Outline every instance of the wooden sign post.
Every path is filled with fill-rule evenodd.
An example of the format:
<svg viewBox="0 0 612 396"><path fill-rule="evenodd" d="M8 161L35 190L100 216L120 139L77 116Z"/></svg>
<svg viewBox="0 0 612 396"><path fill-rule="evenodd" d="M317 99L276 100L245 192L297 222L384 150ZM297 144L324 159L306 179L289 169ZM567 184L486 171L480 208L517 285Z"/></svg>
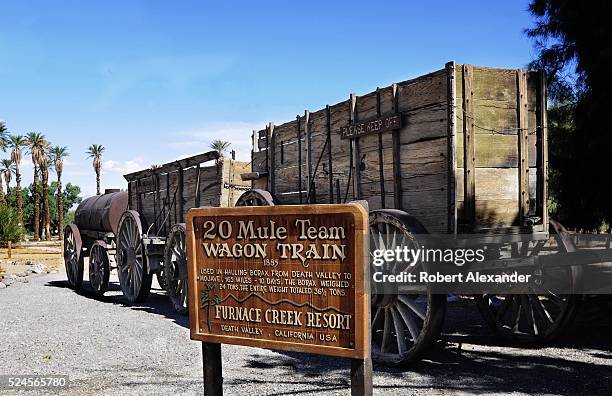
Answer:
<svg viewBox="0 0 612 396"><path fill-rule="evenodd" d="M189 267L189 310L191 339L203 341L204 383L205 395L222 395L221 347L222 343L351 358L351 389L353 395L372 395L372 366L370 358L368 259L368 214L359 204L338 205L307 205L225 208L198 208L190 210L187 216L187 247Z"/></svg>

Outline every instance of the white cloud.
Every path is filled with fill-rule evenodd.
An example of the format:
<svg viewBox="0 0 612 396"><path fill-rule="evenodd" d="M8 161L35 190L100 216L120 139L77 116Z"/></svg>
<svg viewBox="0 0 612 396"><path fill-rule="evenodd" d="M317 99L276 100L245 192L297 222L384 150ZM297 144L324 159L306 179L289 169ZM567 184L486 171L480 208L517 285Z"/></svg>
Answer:
<svg viewBox="0 0 612 396"><path fill-rule="evenodd" d="M231 143L229 150L235 150L237 160L249 161L252 147L251 138L252 131L262 129L267 124L264 122L238 122L218 121L204 124L202 127L196 128L190 130L179 132L175 135L186 137L186 140L170 143L170 147L178 149L183 149L188 148L192 150L197 147L201 147L200 153L211 150L209 146L213 140L220 139ZM180 157L188 156L187 154Z"/></svg>
<svg viewBox="0 0 612 396"><path fill-rule="evenodd" d="M104 171L118 173L123 175L129 173L144 169L149 167L145 163L143 158L144 157L140 156L133 159L124 161L110 160L103 161L102 168Z"/></svg>

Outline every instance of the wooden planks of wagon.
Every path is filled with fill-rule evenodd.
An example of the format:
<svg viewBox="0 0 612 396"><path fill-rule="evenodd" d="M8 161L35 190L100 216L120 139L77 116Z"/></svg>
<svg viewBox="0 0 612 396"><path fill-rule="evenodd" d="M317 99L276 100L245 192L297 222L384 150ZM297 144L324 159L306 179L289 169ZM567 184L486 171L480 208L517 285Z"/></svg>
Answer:
<svg viewBox="0 0 612 396"><path fill-rule="evenodd" d="M546 89L544 73L521 70L480 67L450 62L442 69L417 78L397 83L360 96L352 94L345 101L297 116L295 120L277 125L271 123L263 130L253 132L252 172L242 177L252 181L252 187L267 190L282 204L313 203L336 203L359 199L367 199L370 209L392 208L404 210L422 222L430 233L547 233L546 189L547 153L545 128L546 122Z"/></svg>
<svg viewBox="0 0 612 396"><path fill-rule="evenodd" d="M184 217L190 208L203 206L232 207L240 195L251 187L240 180L240 173L250 172L250 164L221 156L216 150L182 159L148 169L124 175L128 183L128 209L136 210L144 222L145 232L149 235L167 236L174 224L184 223Z"/></svg>

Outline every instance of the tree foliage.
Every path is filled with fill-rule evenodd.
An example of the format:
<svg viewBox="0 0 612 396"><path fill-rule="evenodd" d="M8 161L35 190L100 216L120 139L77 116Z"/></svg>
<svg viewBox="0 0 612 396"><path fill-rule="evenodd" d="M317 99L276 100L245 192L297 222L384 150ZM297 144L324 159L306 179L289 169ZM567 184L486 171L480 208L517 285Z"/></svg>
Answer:
<svg viewBox="0 0 612 396"><path fill-rule="evenodd" d="M229 142L218 139L215 140L210 143L210 148L216 151L220 154L224 152L230 147L231 143Z"/></svg>
<svg viewBox="0 0 612 396"><path fill-rule="evenodd" d="M83 200L79 197L81 190L79 186L67 183L62 192L62 201L64 222L62 228L74 218L69 215L73 206L80 203ZM22 190L23 194L23 219L25 228L31 233L34 229L34 198L33 194L34 186L31 184ZM51 230L53 234L57 234L59 230L58 209L56 197L57 189L57 181L50 182L48 191L51 226ZM12 206L16 208L16 200L13 193L11 197L12 201ZM39 185L39 191L42 189Z"/></svg>
<svg viewBox="0 0 612 396"><path fill-rule="evenodd" d="M612 146L612 131L607 116L612 104L609 79L612 71L612 26L610 22L611 8L607 1L586 2L557 0L533 0L529 8L536 20L534 26L526 31L534 41L538 57L531 63L531 67L544 69L548 75L549 99L549 121L550 189L552 214L566 225L589 228L612 223L612 202L611 198L609 150Z"/></svg>
<svg viewBox="0 0 612 396"><path fill-rule="evenodd" d="M4 244L10 241L15 242L20 241L23 237L24 231L23 227L19 225L19 219L18 221L17 211L10 207L4 206L0 206L0 241Z"/></svg>

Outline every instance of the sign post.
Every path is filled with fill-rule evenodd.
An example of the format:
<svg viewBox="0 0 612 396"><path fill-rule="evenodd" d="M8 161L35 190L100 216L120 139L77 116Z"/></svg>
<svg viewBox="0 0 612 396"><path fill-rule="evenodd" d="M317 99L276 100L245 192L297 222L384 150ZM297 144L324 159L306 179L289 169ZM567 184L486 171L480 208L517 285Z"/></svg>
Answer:
<svg viewBox="0 0 612 396"><path fill-rule="evenodd" d="M353 395L370 395L372 391L372 364L370 359L368 259L368 219L366 210L358 204L338 205L306 205L224 208L198 208L190 210L187 216L187 247L189 267L189 310L191 339L203 341L205 395L222 395L221 343L320 354L351 359L351 390Z"/></svg>
<svg viewBox="0 0 612 396"><path fill-rule="evenodd" d="M204 387L204 396L221 396L223 393L222 362L221 357L221 344L217 343L212 343L202 342L203 371Z"/></svg>

